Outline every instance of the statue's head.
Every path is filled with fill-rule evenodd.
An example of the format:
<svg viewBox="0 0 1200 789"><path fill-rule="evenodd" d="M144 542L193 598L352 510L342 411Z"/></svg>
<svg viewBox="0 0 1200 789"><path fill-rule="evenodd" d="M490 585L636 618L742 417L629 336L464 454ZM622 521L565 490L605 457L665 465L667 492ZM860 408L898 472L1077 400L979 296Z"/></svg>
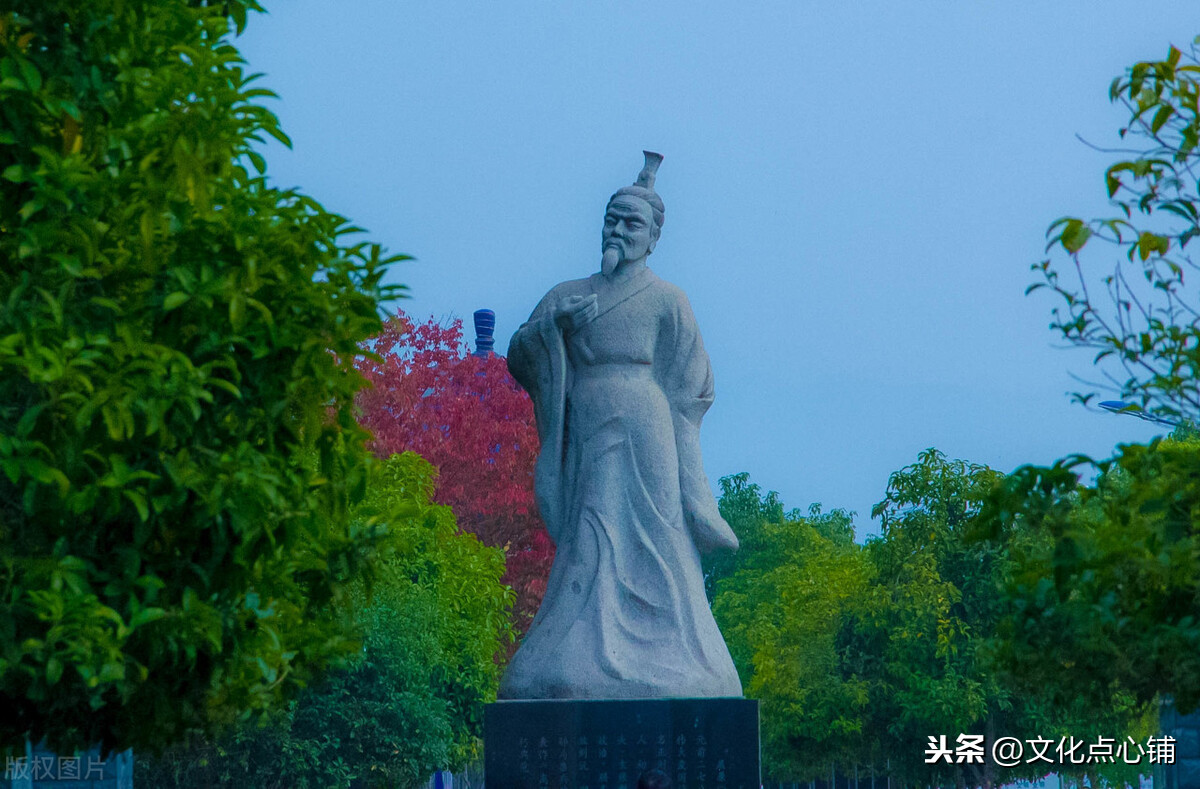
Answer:
<svg viewBox="0 0 1200 789"><path fill-rule="evenodd" d="M602 239L602 252L614 247L618 254L618 262L643 258L654 250L660 234L665 215L664 205L661 199L653 190L656 171L663 158L660 154L645 151L646 163L634 184L620 189L610 198L606 211Z"/></svg>
<svg viewBox="0 0 1200 789"><path fill-rule="evenodd" d="M660 226L654 221L654 213L651 204L640 196L618 193L611 198L606 209L602 235L602 253L614 248L617 253L617 262L641 259L652 252L658 238Z"/></svg>

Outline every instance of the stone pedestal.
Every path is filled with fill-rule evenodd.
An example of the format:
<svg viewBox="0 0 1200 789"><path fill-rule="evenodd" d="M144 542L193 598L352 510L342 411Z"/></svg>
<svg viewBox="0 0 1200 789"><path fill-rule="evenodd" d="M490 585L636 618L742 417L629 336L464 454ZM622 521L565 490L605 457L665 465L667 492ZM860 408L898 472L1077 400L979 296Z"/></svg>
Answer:
<svg viewBox="0 0 1200 789"><path fill-rule="evenodd" d="M484 739L485 777L487 789L636 789L640 774L658 768L669 777L672 789L759 789L760 767L758 701L739 698L702 698L690 699L502 701L486 706Z"/></svg>

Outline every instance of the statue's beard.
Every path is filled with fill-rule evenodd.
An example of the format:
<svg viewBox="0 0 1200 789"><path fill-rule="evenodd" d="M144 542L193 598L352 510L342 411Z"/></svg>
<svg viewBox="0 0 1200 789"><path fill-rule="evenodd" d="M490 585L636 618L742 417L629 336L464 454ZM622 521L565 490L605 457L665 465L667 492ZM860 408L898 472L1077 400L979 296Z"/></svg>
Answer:
<svg viewBox="0 0 1200 789"><path fill-rule="evenodd" d="M609 277L613 274L620 261L620 250L615 246L609 246L604 249L602 258L601 271L604 276Z"/></svg>

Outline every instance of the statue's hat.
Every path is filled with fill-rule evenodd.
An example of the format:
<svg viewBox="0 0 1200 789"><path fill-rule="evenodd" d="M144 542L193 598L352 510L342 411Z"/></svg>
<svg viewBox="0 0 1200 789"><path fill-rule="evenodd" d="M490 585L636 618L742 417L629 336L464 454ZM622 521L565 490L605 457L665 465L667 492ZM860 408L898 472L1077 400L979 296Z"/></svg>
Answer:
<svg viewBox="0 0 1200 789"><path fill-rule="evenodd" d="M653 191L654 184L657 170L664 157L658 153L644 150L645 163L636 180L635 185L640 186L648 190Z"/></svg>
<svg viewBox="0 0 1200 789"><path fill-rule="evenodd" d="M665 209L662 199L653 189L657 171L664 157L658 153L650 151L643 151L645 162L634 184L622 188L613 194L609 201L623 195L629 195L645 201L649 204L653 212L655 235L659 232L665 218Z"/></svg>

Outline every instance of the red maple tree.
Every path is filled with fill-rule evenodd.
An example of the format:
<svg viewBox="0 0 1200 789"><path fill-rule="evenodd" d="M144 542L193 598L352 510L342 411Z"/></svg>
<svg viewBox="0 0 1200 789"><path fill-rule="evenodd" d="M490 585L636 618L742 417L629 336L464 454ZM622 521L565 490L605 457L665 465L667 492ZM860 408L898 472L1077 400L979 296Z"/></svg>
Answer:
<svg viewBox="0 0 1200 789"><path fill-rule="evenodd" d="M403 451L415 451L439 469L435 500L452 508L461 529L475 534L484 544L505 548L507 558L505 582L515 589L514 625L523 635L541 602L555 550L536 510L533 487L533 470L539 446L531 399L509 374L504 358L493 353L486 359L468 354L460 319L443 326L433 319L418 325L402 312L385 322L384 330L368 344L383 360L359 359L358 369L373 385L359 392L360 422L374 433L372 448L380 457Z"/></svg>

